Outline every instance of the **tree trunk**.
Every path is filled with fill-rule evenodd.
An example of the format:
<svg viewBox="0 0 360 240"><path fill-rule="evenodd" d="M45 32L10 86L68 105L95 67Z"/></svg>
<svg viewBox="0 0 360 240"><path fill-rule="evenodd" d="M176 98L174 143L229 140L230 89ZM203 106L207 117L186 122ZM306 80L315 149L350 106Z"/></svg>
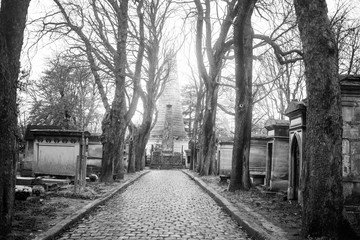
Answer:
<svg viewBox="0 0 360 240"><path fill-rule="evenodd" d="M128 165L127 172L130 173L135 173L135 156L134 139L134 134L136 130L136 128L134 124L132 123L130 123L128 127L129 131L130 138L129 141L129 148L128 161Z"/></svg>
<svg viewBox="0 0 360 240"><path fill-rule="evenodd" d="M235 116L235 128L231 176L230 180L229 191L234 191L240 189L244 189L248 190L251 186L249 167L250 143L251 137L252 115L252 64L253 48L252 44L253 40L253 32L251 24L251 18L256 0L247 0L242 2L241 2L234 25L235 67L236 89Z"/></svg>
<svg viewBox="0 0 360 240"><path fill-rule="evenodd" d="M137 153L138 149L137 145L138 143L139 135L138 130L139 130L138 128L134 126L133 137L133 150L134 164L134 168L135 172L140 171L141 165L140 159L138 157L139 154Z"/></svg>
<svg viewBox="0 0 360 240"><path fill-rule="evenodd" d="M306 124L307 128L305 152L302 169L303 173L303 232L304 236L319 237L323 236L333 239L339 239L340 228L342 224L343 199L342 190L342 126L341 109L340 88L338 78L338 52L334 36L331 30L329 20L327 16L327 6L325 0L314 1L310 0L294 0L295 7L301 39L303 44L306 81L308 101Z"/></svg>
<svg viewBox="0 0 360 240"><path fill-rule="evenodd" d="M189 168L190 170L194 170L196 165L196 155L195 157L196 151L196 140L195 135L190 142L189 144L190 150L190 163Z"/></svg>
<svg viewBox="0 0 360 240"><path fill-rule="evenodd" d="M73 14L67 13L60 0L53 0L58 7L62 15L67 27L71 29L79 38L78 40L84 44L83 48L87 57L89 64L100 94L106 113L102 123L102 129L103 157L101 175L99 180L112 182L115 174L117 178L123 178L124 174L123 154L124 138L127 126L136 109L136 105L138 100L138 94L134 93L128 107L127 108L125 97L126 83L125 85L127 60L127 49L126 49L128 29L128 0L116 1L107 1L113 11L110 15L112 16L113 24L116 28L114 33L116 48L110 44L104 43L103 48L107 51L111 52L111 59L105 58L106 54L98 58L96 53L97 43L91 36L85 35L89 32L83 32L84 28L76 26L76 20L72 19ZM113 101L110 107L107 94L103 85L102 78L99 73L100 69L98 65L105 64L111 63L111 75L114 79L114 85L115 87ZM94 24L102 24L102 20L96 16L101 10L100 6L96 6L96 1L92 1L91 4L95 19ZM106 42L108 38L104 32L94 34ZM142 39L141 37L139 51L138 60L142 58ZM136 69L141 69L142 62L137 60ZM134 81L134 88L136 89L138 82ZM135 79L139 80L140 76L139 72ZM139 8L141 8L142 1L140 1Z"/></svg>
<svg viewBox="0 0 360 240"><path fill-rule="evenodd" d="M103 145L104 149L103 160L104 162L102 166L106 168L100 172L105 175L101 177L101 181L111 181L110 176L114 174L116 179L124 179L124 167L123 154L125 143L125 137L127 125L130 121L127 116L132 110L130 105L128 113L125 98L125 88L126 86L125 81L126 77L127 53L126 49L128 25L128 0L122 0L119 6L113 3L115 7L118 7L118 37L116 45L116 52L113 58L114 64L115 90L114 97L109 114L108 113L103 123ZM112 166L113 174L110 173L111 164Z"/></svg>
<svg viewBox="0 0 360 240"><path fill-rule="evenodd" d="M131 132L131 136L132 136L130 140L129 141L129 145L128 162L128 167L127 172L130 173L135 173L135 154L134 150L135 151L133 138L133 134Z"/></svg>
<svg viewBox="0 0 360 240"><path fill-rule="evenodd" d="M149 121L145 121L139 128L134 136L135 159L136 165L136 171L139 171L144 169L144 161L143 161L145 154L145 150L148 140L150 134L151 122Z"/></svg>
<svg viewBox="0 0 360 240"><path fill-rule="evenodd" d="M16 164L18 157L17 136L17 108L16 99L17 83L19 72L20 64L19 60L23 42L23 32L25 27L27 11L30 0L2 0L0 11L0 110L0 166L0 239L11 231L11 223L13 211L15 184L15 178Z"/></svg>
<svg viewBox="0 0 360 240"><path fill-rule="evenodd" d="M232 25L235 16L234 12L239 1L236 0L226 1L227 9L222 21L218 35L218 38L214 41L212 40L213 32L211 11L211 1L209 0L204 1L194 0L197 11L196 34L196 52L198 71L200 76L206 87L206 92L205 111L202 128L202 133L200 148L201 148L200 169L200 175L206 175L210 174L210 167L213 161L215 161L216 142L215 129L215 122L217 105L218 91L222 68L225 60L223 55L229 50L230 42L227 41L229 30ZM205 49L208 63L205 65L203 50ZM203 28L205 26L206 33L203 33ZM206 46L203 49L203 40ZM208 68L204 66L208 64Z"/></svg>
<svg viewBox="0 0 360 240"><path fill-rule="evenodd" d="M135 153L136 171L144 170L145 166L145 151L148 141L150 134L152 124L156 98L155 85L155 78L156 66L150 63L149 79L152 79L147 83L151 86L148 89L148 95L141 94L142 100L145 104L143 110L144 111L143 115L143 119L141 124L139 128L137 128L134 134L134 145ZM159 60L156 58L151 62L155 63Z"/></svg>
<svg viewBox="0 0 360 240"><path fill-rule="evenodd" d="M203 85L201 82L197 92L197 93L194 122L193 131L193 141L191 145L191 162L190 169L196 171L200 171L197 168L199 164L199 160L197 156L197 148L199 141L199 129L201 125L202 117L201 119L202 113L203 92Z"/></svg>
<svg viewBox="0 0 360 240"><path fill-rule="evenodd" d="M201 153L202 151L201 157L200 175L207 175L211 174L210 167L215 158L216 142L215 127L215 123L217 104L218 90L218 86L215 82L215 84L209 84L209 89L207 89L206 102L206 106L203 123L202 129L201 148Z"/></svg>
<svg viewBox="0 0 360 240"><path fill-rule="evenodd" d="M200 146L199 153L195 153L197 154L196 159L197 157L197 163L196 172L200 173L201 169L202 169L203 161L202 153L202 149Z"/></svg>
<svg viewBox="0 0 360 240"><path fill-rule="evenodd" d="M103 156L101 172L100 180L103 182L113 182L114 178L118 179L122 179L124 176L123 151L124 147L125 137L126 128L127 126L124 119L122 118L123 114L120 109L122 104L120 103L118 107L114 106L117 101L118 100L114 99L112 107L109 114L106 114L102 124L102 128L103 132L102 136L103 150Z"/></svg>
<svg viewBox="0 0 360 240"><path fill-rule="evenodd" d="M144 147L144 152L142 153L144 153L142 158L141 161L141 168L140 169L141 171L145 169L145 153L146 143Z"/></svg>
<svg viewBox="0 0 360 240"><path fill-rule="evenodd" d="M135 144L134 148L135 162L135 171L140 171L141 169L141 154L144 152L142 151L141 151L142 153L138 152L140 148L139 144L141 144L141 135L138 133L137 132L134 136L134 140Z"/></svg>

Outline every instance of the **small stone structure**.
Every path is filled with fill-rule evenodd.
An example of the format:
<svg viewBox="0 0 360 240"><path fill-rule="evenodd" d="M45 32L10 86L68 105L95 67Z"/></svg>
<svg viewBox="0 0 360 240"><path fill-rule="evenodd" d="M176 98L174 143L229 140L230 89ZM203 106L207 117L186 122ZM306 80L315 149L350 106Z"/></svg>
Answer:
<svg viewBox="0 0 360 240"><path fill-rule="evenodd" d="M232 162L233 146L233 141L222 141L224 142L219 142L219 146L217 155L218 161L218 165L219 175L230 175L232 166Z"/></svg>
<svg viewBox="0 0 360 240"><path fill-rule="evenodd" d="M173 118L172 105L166 105L166 109L164 127L162 132L161 139L162 143L160 148L155 149L152 154L152 158L150 168L160 168L164 169L175 168L182 168L184 164L183 163L182 154L179 152L174 152L174 135L173 131L174 123Z"/></svg>
<svg viewBox="0 0 360 240"><path fill-rule="evenodd" d="M289 122L286 120L268 120L265 125L268 132L267 137L266 166L266 174L265 185L271 190L275 190L286 191L288 186L288 163L289 141Z"/></svg>
<svg viewBox="0 0 360 240"><path fill-rule="evenodd" d="M267 140L265 135L253 135L251 138L250 149L249 166L250 170L250 174L252 181L255 185L262 184L264 183L265 171L266 149L266 144ZM217 154L218 160L218 167L220 175L230 175L232 166L233 141L227 141L225 142L220 142L219 145L218 156Z"/></svg>
<svg viewBox="0 0 360 240"><path fill-rule="evenodd" d="M302 193L300 189L300 184L302 164L303 154L303 150L305 146L306 124L306 106L304 102L300 101L292 101L286 110L285 115L289 117L290 121L289 132L289 142L290 146L289 153L289 180L287 192L288 199L297 200L302 203Z"/></svg>
<svg viewBox="0 0 360 240"><path fill-rule="evenodd" d="M64 130L59 127L51 126L28 126L25 137L26 142L25 151L25 157L22 166L21 172L23 176L42 175L69 176L75 176L76 162L77 157L81 155L82 144L81 146L82 133L86 139L90 136L89 132L84 132L73 130Z"/></svg>

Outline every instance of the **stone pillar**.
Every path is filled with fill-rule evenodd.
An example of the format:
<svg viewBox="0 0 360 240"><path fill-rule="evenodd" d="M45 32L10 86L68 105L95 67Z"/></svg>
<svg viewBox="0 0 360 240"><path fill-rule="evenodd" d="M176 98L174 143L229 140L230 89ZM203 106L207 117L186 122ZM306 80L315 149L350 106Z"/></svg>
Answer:
<svg viewBox="0 0 360 240"><path fill-rule="evenodd" d="M266 165L266 175L265 182L266 186L273 190L280 190L286 191L288 184L288 164L289 135L288 137L289 122L285 120L269 120L265 125L265 127L268 131L268 135Z"/></svg>

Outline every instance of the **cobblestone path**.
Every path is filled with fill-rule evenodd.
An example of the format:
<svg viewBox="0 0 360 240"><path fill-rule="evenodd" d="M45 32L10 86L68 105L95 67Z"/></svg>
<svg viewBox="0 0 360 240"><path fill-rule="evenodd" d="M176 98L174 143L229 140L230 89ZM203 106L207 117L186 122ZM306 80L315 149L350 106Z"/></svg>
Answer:
<svg viewBox="0 0 360 240"><path fill-rule="evenodd" d="M183 173L177 170L155 170L145 175L128 188L123 192L116 195L97 210L80 221L77 225L65 232L59 239L167 239L221 239L225 240L238 239L251 239L227 214L223 212L213 199Z"/></svg>

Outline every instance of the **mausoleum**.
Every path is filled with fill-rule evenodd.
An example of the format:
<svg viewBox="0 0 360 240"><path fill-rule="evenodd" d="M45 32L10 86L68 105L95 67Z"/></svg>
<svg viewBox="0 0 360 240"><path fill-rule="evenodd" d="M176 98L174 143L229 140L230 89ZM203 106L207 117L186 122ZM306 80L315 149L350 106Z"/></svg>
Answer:
<svg viewBox="0 0 360 240"><path fill-rule="evenodd" d="M360 76L340 76L341 96L343 126L342 143L342 165L344 197L345 199L360 196ZM290 119L290 128L289 132L290 140L290 148L289 153L290 157L289 168L289 175L288 198L291 199L298 199L301 203L301 192L300 188L302 163L304 156L304 151L306 131L306 103L295 101L290 103L286 112L287 115Z"/></svg>

